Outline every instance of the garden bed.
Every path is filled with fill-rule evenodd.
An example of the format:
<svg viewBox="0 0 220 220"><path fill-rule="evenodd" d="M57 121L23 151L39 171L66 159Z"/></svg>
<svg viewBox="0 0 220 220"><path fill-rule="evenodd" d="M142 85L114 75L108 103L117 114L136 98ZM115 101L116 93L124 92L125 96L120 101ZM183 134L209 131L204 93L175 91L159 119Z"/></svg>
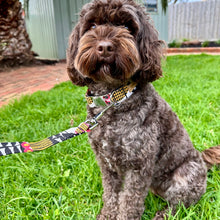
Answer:
<svg viewBox="0 0 220 220"><path fill-rule="evenodd" d="M179 42L175 40L174 40L168 44L168 47L171 48L198 48L203 47L201 48L212 47L220 47L220 40L216 41L188 41Z"/></svg>
<svg viewBox="0 0 220 220"><path fill-rule="evenodd" d="M166 53L170 54L171 53L201 53L216 54L220 54L220 47L190 47L192 48L188 47L184 47L186 48L168 48L166 49Z"/></svg>
<svg viewBox="0 0 220 220"><path fill-rule="evenodd" d="M175 53L175 54L178 53L203 53L216 54L220 54L220 40L216 41L192 41L184 40L183 42L179 42L175 40L168 44L168 48L166 49L166 53L170 54Z"/></svg>

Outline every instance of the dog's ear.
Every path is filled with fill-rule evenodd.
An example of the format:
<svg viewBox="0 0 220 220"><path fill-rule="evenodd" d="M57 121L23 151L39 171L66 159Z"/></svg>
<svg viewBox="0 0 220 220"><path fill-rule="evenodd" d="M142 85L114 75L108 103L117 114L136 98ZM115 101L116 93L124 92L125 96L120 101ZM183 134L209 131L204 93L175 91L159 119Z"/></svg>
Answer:
<svg viewBox="0 0 220 220"><path fill-rule="evenodd" d="M140 68L140 72L137 73L136 80L142 82L151 82L161 77L162 76L161 61L162 57L162 53L164 42L160 40L158 40L158 33L152 24L152 22L150 18L146 13L141 10L137 12L139 17L140 27L139 32L137 36L137 44L139 48L140 57L141 57L142 64Z"/></svg>
<svg viewBox="0 0 220 220"><path fill-rule="evenodd" d="M80 24L78 23L73 30L69 38L69 43L67 51L67 72L72 82L77 85L81 86L85 86L86 84L86 79L75 69L74 65L74 61L77 53L79 40L80 40Z"/></svg>

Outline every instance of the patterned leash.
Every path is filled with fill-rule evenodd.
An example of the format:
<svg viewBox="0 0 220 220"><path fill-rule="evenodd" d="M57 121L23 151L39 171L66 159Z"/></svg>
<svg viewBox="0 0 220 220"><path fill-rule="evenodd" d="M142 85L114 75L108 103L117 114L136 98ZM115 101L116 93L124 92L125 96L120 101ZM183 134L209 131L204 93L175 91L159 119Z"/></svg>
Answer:
<svg viewBox="0 0 220 220"><path fill-rule="evenodd" d="M3 156L11 154L31 152L40 151L48 148L52 146L74 137L89 132L99 124L97 120L101 118L106 111L113 106L118 106L122 102L131 96L136 89L136 84L129 84L118 89L110 93L103 96L93 96L89 95L89 90L86 95L86 99L90 107L103 106L107 106L103 110L94 117L83 122L77 127L74 127L61 132L58 134L49 137L37 142L10 142L0 143L0 156Z"/></svg>

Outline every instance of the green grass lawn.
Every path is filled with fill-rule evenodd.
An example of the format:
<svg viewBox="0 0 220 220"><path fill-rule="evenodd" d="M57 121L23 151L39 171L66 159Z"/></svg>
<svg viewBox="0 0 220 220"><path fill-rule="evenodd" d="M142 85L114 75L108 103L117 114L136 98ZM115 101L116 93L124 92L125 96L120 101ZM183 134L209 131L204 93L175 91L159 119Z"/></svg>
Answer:
<svg viewBox="0 0 220 220"><path fill-rule="evenodd" d="M0 158L0 219L74 219L85 220L95 219L102 206L102 194L101 175L93 153L87 139L87 135L82 135L40 152L11 155ZM189 56L178 56L168 57L164 65L164 77L154 83L155 88L164 99L168 102L179 117L189 134L195 146L199 151L215 145L220 144L220 117L219 113L220 99L220 56L196 55ZM25 96L0 109L0 142L15 141L37 141L67 129L72 123L74 127L86 119L86 103L84 99L85 88L74 87L69 81L59 85L47 92L37 92L29 96ZM208 173L207 191L197 204L187 209L180 207L175 217L171 217L168 219L189 220L197 219L202 220L220 220L220 169L214 166ZM146 199L146 208L143 218L145 220L150 219L155 215L156 211L165 208L166 202L150 193Z"/></svg>

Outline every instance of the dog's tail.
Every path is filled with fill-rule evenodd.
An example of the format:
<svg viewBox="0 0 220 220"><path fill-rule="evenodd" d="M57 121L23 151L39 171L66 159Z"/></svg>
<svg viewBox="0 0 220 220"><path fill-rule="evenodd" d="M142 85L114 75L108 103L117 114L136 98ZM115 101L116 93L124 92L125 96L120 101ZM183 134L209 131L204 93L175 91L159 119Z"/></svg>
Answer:
<svg viewBox="0 0 220 220"><path fill-rule="evenodd" d="M215 165L220 164L220 145L217 146L213 147L212 147L203 151L202 154L203 159L205 162L209 170L213 165Z"/></svg>

